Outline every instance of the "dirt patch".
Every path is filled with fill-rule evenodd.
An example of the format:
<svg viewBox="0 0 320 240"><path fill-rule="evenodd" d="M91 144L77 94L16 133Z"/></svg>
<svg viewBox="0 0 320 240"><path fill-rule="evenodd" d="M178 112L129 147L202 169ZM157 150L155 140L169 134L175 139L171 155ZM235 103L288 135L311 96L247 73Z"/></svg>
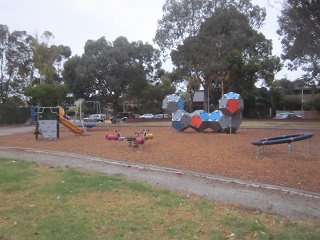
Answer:
<svg viewBox="0 0 320 240"><path fill-rule="evenodd" d="M136 148L129 147L127 142L110 141L106 140L106 134L114 134L116 129L120 130L123 136L133 136L136 131L143 131L143 127L112 126L108 129L101 127L93 128L84 134L78 136L61 127L59 140L43 140L40 135L38 142L34 139L34 135L30 133L0 137L0 145L9 146L24 147L72 152L110 159L147 164L225 176L247 180L295 188L320 193L320 177L319 173L320 165L320 149L318 145L320 138L320 134L317 130L313 132L314 136L309 140L294 142L291 153L289 158L287 144L274 145L264 147L261 154L257 157L257 147L250 143L256 139L286 134L301 133L306 131L294 130L264 129L251 129L241 128L234 134L219 134L211 132L198 133L191 129L179 133L170 127L148 127L149 131L154 134L154 139L150 140Z"/></svg>

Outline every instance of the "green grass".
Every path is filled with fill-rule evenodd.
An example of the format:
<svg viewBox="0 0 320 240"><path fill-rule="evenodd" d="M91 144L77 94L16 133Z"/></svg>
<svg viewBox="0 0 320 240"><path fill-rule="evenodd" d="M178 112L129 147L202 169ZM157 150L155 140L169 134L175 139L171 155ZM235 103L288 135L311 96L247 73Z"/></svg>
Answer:
<svg viewBox="0 0 320 240"><path fill-rule="evenodd" d="M0 239L78 239L220 239L319 239L320 233L318 226L310 221L306 222L294 221L276 216L268 215L257 212L240 210L229 205L217 204L199 197L182 194L163 189L153 187L140 183L133 182L117 177L65 168L55 168L26 162L0 158Z"/></svg>
<svg viewBox="0 0 320 240"><path fill-rule="evenodd" d="M280 128L287 129L285 128L298 129L302 129L300 130L307 129L320 130L320 121L309 121L305 120L295 121L279 120L267 119L255 120L247 119L243 119L242 124L241 122L240 128L242 127L265 128L263 127L272 128ZM141 122L125 123L121 125L124 126L154 126L171 127L173 122L169 121L158 122L154 121L150 122L145 121L147 122Z"/></svg>

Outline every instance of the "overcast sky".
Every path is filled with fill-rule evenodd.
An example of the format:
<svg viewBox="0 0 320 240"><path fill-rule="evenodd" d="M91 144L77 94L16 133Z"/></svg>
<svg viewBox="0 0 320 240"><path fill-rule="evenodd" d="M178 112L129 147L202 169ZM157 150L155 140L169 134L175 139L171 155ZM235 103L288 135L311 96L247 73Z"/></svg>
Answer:
<svg viewBox="0 0 320 240"><path fill-rule="evenodd" d="M157 26L157 22L162 16L162 7L166 0L0 0L0 24L4 24L8 26L10 32L17 30L25 30L32 35L40 35L45 31L50 31L55 37L52 44L58 45L62 44L70 47L73 54L82 55L84 44L89 39L96 40L104 36L107 40L111 42L120 36L126 37L130 42L141 40L152 44ZM264 26L261 30L267 38L273 40L274 48L273 54L279 56L282 52L279 37L276 33L278 27L277 20L280 6L270 7L269 2L273 3L276 0L254 0L251 2L267 8L267 18ZM286 75L290 80L294 80L300 76L301 72L292 72L284 70L280 73L276 75L278 79ZM172 65L168 62L163 65L167 71L172 71Z"/></svg>

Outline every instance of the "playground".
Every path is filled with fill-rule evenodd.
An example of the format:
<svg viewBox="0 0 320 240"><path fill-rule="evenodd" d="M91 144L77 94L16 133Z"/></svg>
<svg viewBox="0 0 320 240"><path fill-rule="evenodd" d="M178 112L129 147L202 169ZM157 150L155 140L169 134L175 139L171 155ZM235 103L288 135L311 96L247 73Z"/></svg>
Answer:
<svg viewBox="0 0 320 240"><path fill-rule="evenodd" d="M0 146L9 146L51 150L75 153L116 160L174 168L183 171L192 171L229 177L244 180L293 188L320 193L320 150L319 146L320 138L320 131L308 128L295 129L275 128L240 127L235 134L217 133L208 130L201 133L196 132L192 129L187 129L182 132L177 131L170 126L163 126L119 125L109 124L109 127L95 127L82 134L75 134L66 127L61 125L58 139L47 140L40 137L36 141L32 133L27 133L0 137ZM259 155L257 153L257 147L252 144L253 140L283 135L289 135L306 132L312 132L314 137L301 141L293 142L289 156L288 151L288 144L281 144L264 146ZM115 134L116 130L120 130L123 136L133 136L135 132L144 130L148 129L155 137L136 148L129 147L127 141L107 141L106 135Z"/></svg>

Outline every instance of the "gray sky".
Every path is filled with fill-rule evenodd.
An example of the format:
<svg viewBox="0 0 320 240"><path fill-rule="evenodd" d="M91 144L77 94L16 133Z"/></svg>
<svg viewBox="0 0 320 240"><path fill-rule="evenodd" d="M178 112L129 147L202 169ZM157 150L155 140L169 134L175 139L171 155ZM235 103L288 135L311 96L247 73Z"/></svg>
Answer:
<svg viewBox="0 0 320 240"><path fill-rule="evenodd" d="M10 31L19 30L26 30L29 34L36 35L40 35L45 31L51 31L55 37L52 44L69 46L74 54L82 55L84 44L89 39L96 40L104 36L108 41L112 41L121 36L126 37L130 42L140 40L153 44L153 40L157 26L157 22L162 16L162 7L166 0L0 0L0 24L4 24L8 26ZM280 11L270 6L269 2L273 3L277 0L252 0L253 3L267 8L267 18L264 26L261 30L267 38L273 40L274 48L273 54L279 56L282 52L279 37L276 33L278 27L277 20ZM302 72L292 72L284 70L276 76L280 78L287 75L290 80L294 80L300 76ZM166 62L163 67L171 72L172 66L170 62Z"/></svg>

